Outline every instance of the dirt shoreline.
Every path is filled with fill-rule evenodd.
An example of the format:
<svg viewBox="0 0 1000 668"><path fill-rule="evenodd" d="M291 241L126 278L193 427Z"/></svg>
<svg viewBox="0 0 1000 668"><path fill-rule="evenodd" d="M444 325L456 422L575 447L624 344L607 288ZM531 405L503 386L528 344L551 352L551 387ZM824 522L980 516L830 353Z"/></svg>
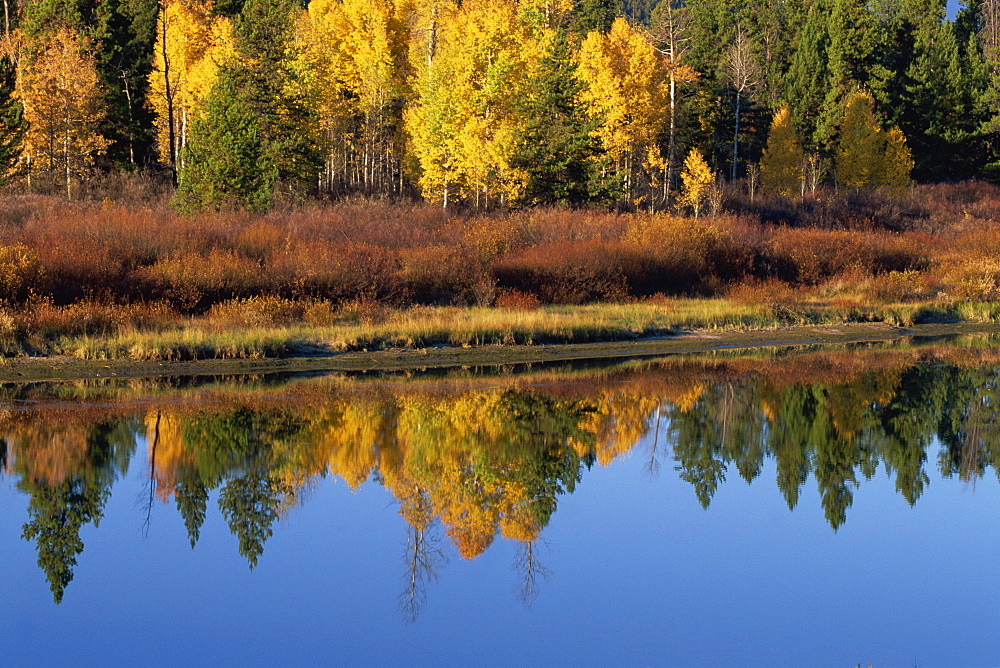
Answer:
<svg viewBox="0 0 1000 668"><path fill-rule="evenodd" d="M750 331L698 330L674 335L622 341L473 347L437 346L419 349L390 349L268 359L209 359L192 361L150 362L123 360L83 360L65 356L8 358L0 363L0 382L36 382L54 380L84 380L96 378L258 374L308 372L417 370L435 368L532 363L609 358L642 357L704 352L726 349L749 349L776 346L856 343L898 340L909 337L942 337L974 333L1000 333L1000 325L971 323L914 325L909 327L896 327L876 323L830 326L802 326Z"/></svg>

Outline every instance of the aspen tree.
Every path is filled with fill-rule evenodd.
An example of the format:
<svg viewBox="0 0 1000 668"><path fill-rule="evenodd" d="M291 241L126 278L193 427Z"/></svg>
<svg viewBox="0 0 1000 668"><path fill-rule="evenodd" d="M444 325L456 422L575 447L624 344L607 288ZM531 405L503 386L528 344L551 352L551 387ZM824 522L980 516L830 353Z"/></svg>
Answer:
<svg viewBox="0 0 1000 668"><path fill-rule="evenodd" d="M177 170L183 169L182 152L188 141L191 127L202 111L205 98L217 79L219 67L235 54L235 50L231 19L213 14L211 0L165 0L159 12L153 69L150 75L151 98L156 116L155 123L160 160Z"/></svg>
<svg viewBox="0 0 1000 668"><path fill-rule="evenodd" d="M804 152L794 125L788 105L783 105L775 115L772 121L767 143L760 162L762 184L767 191L789 197L801 191L803 179L803 168Z"/></svg>
<svg viewBox="0 0 1000 668"><path fill-rule="evenodd" d="M625 183L626 196L631 202L637 195L637 178L642 171L648 176L660 172L666 165L659 150L659 136L664 124L669 95L665 74L655 49L646 36L629 25L624 18L614 20L608 35L591 32L580 47L578 76L586 87L581 97L588 107L592 116L601 123L596 133Z"/></svg>
<svg viewBox="0 0 1000 668"><path fill-rule="evenodd" d="M708 200L715 183L715 174L705 160L701 151L697 149L692 149L685 160L681 175L682 187L679 203L692 209L695 217L699 216L702 207Z"/></svg>
<svg viewBox="0 0 1000 668"><path fill-rule="evenodd" d="M25 145L25 152L31 172L44 175L53 184L61 184L68 198L72 198L72 186L75 180L84 177L93 165L95 157L104 151L109 142L98 133L103 114L98 77L94 59L84 41L75 30L64 27L36 38L33 56L24 64L19 81L19 95L23 101L29 128Z"/></svg>

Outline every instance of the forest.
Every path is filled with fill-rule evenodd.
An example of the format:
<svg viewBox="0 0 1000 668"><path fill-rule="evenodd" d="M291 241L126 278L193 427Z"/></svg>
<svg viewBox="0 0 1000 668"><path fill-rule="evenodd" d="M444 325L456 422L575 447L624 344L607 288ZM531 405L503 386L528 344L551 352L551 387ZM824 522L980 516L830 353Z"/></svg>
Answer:
<svg viewBox="0 0 1000 668"><path fill-rule="evenodd" d="M79 197L88 179L111 173L149 173L176 183L175 204L188 209L240 206L262 211L277 202L352 194L404 196L480 209L546 204L614 206L621 209L681 207L696 214L711 207L725 181L773 195L800 197L821 188L903 190L911 182L993 178L1000 175L1000 16L996 0L972 0L949 20L944 0L796 0L792 2L603 0L126 0L32 0L4 3L4 55L0 72L0 163L7 179L33 189Z"/></svg>
<svg viewBox="0 0 1000 668"><path fill-rule="evenodd" d="M403 346L623 339L695 328L845 323L995 322L1000 316L999 186L1000 30L996 0L970 3L949 18L944 2L829 0L756 4L713 0L685 3L596 0L162 0L36 0L4 3L0 97L0 354L149 359L252 357Z"/></svg>

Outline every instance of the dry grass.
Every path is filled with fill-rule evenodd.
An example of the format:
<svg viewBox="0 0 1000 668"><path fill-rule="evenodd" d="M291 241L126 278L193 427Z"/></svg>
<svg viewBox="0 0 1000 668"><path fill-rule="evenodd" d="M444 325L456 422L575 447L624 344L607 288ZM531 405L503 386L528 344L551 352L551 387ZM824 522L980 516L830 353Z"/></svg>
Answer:
<svg viewBox="0 0 1000 668"><path fill-rule="evenodd" d="M588 340L632 337L697 327L771 327L789 324L863 321L912 322L929 319L993 320L1000 293L1000 228L991 217L1000 189L980 184L918 187L906 201L830 194L765 211L743 206L743 213L696 220L675 216L543 209L485 215L448 212L432 206L360 199L254 215L243 212L208 212L193 218L121 193L120 202L74 203L36 194L0 198L0 348L8 354L69 351L89 356L183 357L275 355L319 345L326 350L387 346Z"/></svg>

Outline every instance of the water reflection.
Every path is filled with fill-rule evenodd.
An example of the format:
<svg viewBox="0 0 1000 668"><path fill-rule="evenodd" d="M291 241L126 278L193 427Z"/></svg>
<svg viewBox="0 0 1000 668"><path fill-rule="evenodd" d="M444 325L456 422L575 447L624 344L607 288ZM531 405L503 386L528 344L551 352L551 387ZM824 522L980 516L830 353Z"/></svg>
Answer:
<svg viewBox="0 0 1000 668"><path fill-rule="evenodd" d="M654 478L663 466L674 466L706 509L728 473L753 482L769 458L775 461L777 488L792 509L810 476L816 481L826 519L834 530L846 521L855 488L882 468L894 479L896 490L912 505L930 482L930 470L972 482L998 463L997 383L1000 355L994 348L922 347L873 347L832 352L772 352L754 357L714 356L629 364L589 371L566 370L493 377L458 375L434 382L412 379L375 382L341 377L282 382L171 388L146 384L5 387L7 409L0 414L0 467L30 499L21 537L36 544L39 564L56 602L61 601L82 549L81 528L99 524L116 479L126 474L143 443L149 474L145 529L154 500L177 507L193 549L215 504L252 570L259 562L278 519L295 508L318 480L331 476L355 488L370 481L391 491L408 526L399 606L404 618L415 619L450 551L467 560L482 554L498 536L519 542L517 598L530 605L548 574L538 557L541 533L557 509L560 496L572 493L592 465L606 466L629 452L644 458L646 474ZM939 443L936 465L927 464L929 445Z"/></svg>

